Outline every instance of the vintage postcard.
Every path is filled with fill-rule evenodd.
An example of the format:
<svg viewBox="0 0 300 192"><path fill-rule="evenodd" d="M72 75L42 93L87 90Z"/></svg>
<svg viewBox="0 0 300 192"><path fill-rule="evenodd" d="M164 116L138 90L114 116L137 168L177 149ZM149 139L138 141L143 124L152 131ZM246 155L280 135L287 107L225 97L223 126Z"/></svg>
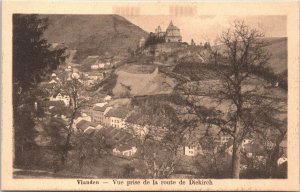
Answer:
<svg viewBox="0 0 300 192"><path fill-rule="evenodd" d="M174 2L152 1L148 2L57 1L20 1L3 1L2 14L2 63L1 190L119 190L124 191L145 190L150 191L166 190L193 191L208 190L299 191L299 2L289 2L232 3L226 2Z"/></svg>

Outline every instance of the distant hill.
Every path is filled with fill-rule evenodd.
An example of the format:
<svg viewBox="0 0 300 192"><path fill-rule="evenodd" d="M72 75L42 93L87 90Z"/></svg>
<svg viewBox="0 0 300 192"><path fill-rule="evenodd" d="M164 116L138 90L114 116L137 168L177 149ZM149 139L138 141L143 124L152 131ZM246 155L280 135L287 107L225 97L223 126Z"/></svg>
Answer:
<svg viewBox="0 0 300 192"><path fill-rule="evenodd" d="M268 46L266 46L266 50L271 54L271 57L269 61L268 66L273 70L275 74L279 74L282 73L287 70L287 38L285 37L281 38L267 38L265 39L268 44Z"/></svg>
<svg viewBox="0 0 300 192"><path fill-rule="evenodd" d="M275 74L279 74L284 73L287 69L287 37L270 37L268 38L264 38L266 45L265 49L269 52L271 56L267 66L271 68ZM224 45L217 45L217 48L222 51Z"/></svg>
<svg viewBox="0 0 300 192"><path fill-rule="evenodd" d="M274 83L275 81L279 81L279 87L287 90L287 38L283 37L284 38L265 38L266 46L264 47L266 51L270 54L270 59L267 65L271 70L268 70L264 68L257 68L253 73L258 76L266 80L270 83ZM173 72L178 73L185 76L190 78L192 80L211 80L218 79L217 69L223 71L227 69L226 65L221 64L217 65L214 65L210 63L204 64L205 63L200 64L199 62L180 62L173 68ZM222 51L225 48L224 45L218 45L217 49Z"/></svg>
<svg viewBox="0 0 300 192"><path fill-rule="evenodd" d="M77 50L74 59L80 62L88 55L100 55L106 52L114 54L126 54L129 47L130 48L136 48L141 38L147 36L147 32L120 16L116 15L41 15L41 17L47 17L49 20L49 26L44 35L48 42L53 43L63 43L73 50Z"/></svg>

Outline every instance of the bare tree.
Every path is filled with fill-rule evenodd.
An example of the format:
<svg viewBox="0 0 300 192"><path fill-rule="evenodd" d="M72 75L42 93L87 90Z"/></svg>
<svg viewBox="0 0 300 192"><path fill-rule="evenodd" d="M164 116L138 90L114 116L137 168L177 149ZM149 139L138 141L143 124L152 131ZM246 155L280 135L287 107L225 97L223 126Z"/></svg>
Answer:
<svg viewBox="0 0 300 192"><path fill-rule="evenodd" d="M66 120L66 126L64 127L65 133L65 138L64 142L60 147L60 158L62 169L65 165L66 161L68 157L68 153L72 148L72 138L74 135L75 128L73 126L75 118L77 118L80 114L80 109L86 105L86 101L84 98L80 97L81 91L83 91L83 86L79 78L79 74L73 73L69 78L62 82L60 89L60 90L65 92L70 98L70 101L67 112L65 115L67 119Z"/></svg>
<svg viewBox="0 0 300 192"><path fill-rule="evenodd" d="M177 86L177 92L186 100L186 105L190 107L190 112L198 116L199 120L219 127L220 132L232 135L233 141L232 167L231 174L232 178L239 178L240 172L240 164L242 141L256 130L264 131L265 126L261 126L268 120L263 115L269 113L277 104L283 98L278 98L276 94L272 94L267 88L269 83L256 75L254 69L266 65L270 55L263 49L266 45L263 39L264 35L255 29L251 29L242 21L236 21L233 26L222 34L220 38L219 53L222 55L218 64L219 67L215 69L218 75L215 79L205 81L185 82Z"/></svg>
<svg viewBox="0 0 300 192"><path fill-rule="evenodd" d="M222 89L219 93L219 101L226 100L230 101L231 107L230 111L228 113L229 117L215 124L220 126L221 130L229 134L233 137L232 171L232 178L239 178L240 170L240 164L241 144L244 138L248 136L253 130L256 118L261 115L261 105L264 101L261 90L262 88L261 82L257 83L255 86L251 85L251 81L257 81L257 78L253 76L252 71L254 67L266 65L268 59L268 55L263 48L265 44L263 40L264 35L255 29L252 29L246 26L244 22L235 22L233 28L223 33L220 38L220 42L224 45L224 51L223 55L228 67L226 71L219 71L220 77L221 77ZM260 88L257 84L261 84Z"/></svg>

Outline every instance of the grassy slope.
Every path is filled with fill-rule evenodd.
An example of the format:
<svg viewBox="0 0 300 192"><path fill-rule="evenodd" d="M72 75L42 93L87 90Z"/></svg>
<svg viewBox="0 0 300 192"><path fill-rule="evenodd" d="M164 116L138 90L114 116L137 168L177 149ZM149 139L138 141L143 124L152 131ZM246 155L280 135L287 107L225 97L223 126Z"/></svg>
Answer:
<svg viewBox="0 0 300 192"><path fill-rule="evenodd" d="M172 92L173 88L175 84L174 80L160 73L159 74L158 68L156 69L151 73L145 73L143 66L141 65L140 67L141 73L138 73L138 66L134 66L135 73L125 71L125 70L126 69L117 71L116 73L118 76L117 82L115 88L114 86L113 93L116 95L122 95L125 91L129 91L131 95L145 95L169 93ZM134 69L130 68L132 72L132 70Z"/></svg>

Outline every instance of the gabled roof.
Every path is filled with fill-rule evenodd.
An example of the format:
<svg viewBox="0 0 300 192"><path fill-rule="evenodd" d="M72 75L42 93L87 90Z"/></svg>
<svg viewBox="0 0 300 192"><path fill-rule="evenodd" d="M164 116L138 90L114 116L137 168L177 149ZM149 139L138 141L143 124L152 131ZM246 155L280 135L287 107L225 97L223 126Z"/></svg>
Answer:
<svg viewBox="0 0 300 192"><path fill-rule="evenodd" d="M94 105L93 110L98 111L104 112L106 109L106 107L95 106Z"/></svg>
<svg viewBox="0 0 300 192"><path fill-rule="evenodd" d="M118 108L114 108L108 111L106 115L108 117L115 117L123 119L126 118L126 117L129 113L130 112L129 109L120 107Z"/></svg>
<svg viewBox="0 0 300 192"><path fill-rule="evenodd" d="M94 129L97 125L97 124L90 122L86 120L81 120L81 121L77 123L76 127L81 130L84 131L85 131L89 128L87 127L93 127Z"/></svg>
<svg viewBox="0 0 300 192"><path fill-rule="evenodd" d="M127 151L132 149L134 146L121 144L122 145L120 145L115 148L121 152Z"/></svg>
<svg viewBox="0 0 300 192"><path fill-rule="evenodd" d="M122 143L126 145L131 145L136 142L131 134L117 128L107 127L105 127L101 129L100 128L99 133L103 136L109 141L113 144L117 144Z"/></svg>
<svg viewBox="0 0 300 192"><path fill-rule="evenodd" d="M89 134L93 133L95 130L96 129L92 129L88 128L84 131L84 133Z"/></svg>
<svg viewBox="0 0 300 192"><path fill-rule="evenodd" d="M57 91L57 92L53 94L54 99L59 93L63 96L68 96L65 92L61 91Z"/></svg>

